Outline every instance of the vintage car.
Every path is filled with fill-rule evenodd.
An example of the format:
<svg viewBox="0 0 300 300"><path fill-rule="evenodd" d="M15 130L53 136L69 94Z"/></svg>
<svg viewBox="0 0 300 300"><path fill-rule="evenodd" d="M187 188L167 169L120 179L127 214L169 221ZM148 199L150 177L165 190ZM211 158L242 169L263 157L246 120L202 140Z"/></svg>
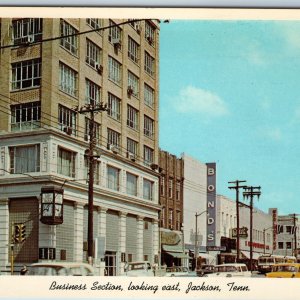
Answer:
<svg viewBox="0 0 300 300"><path fill-rule="evenodd" d="M272 271L264 275L268 278L300 278L300 263L280 263L282 264L277 264L273 265L272 270Z"/></svg>
<svg viewBox="0 0 300 300"><path fill-rule="evenodd" d="M226 264L216 265L214 268L214 272L209 274L205 274L204 277L251 277L251 273L252 272L248 271L246 264L238 263L230 263Z"/></svg>
<svg viewBox="0 0 300 300"><path fill-rule="evenodd" d="M168 277L174 277L189 276L189 271L187 267L175 266L171 267L167 267L166 269L166 273L165 276Z"/></svg>
<svg viewBox="0 0 300 300"><path fill-rule="evenodd" d="M198 268L197 269L196 274L197 272L197 276L202 277L206 275L207 274L215 273L214 272L215 265L214 267L214 265L204 264L202 265Z"/></svg>
<svg viewBox="0 0 300 300"><path fill-rule="evenodd" d="M149 261L136 261L134 262L130 262L125 265L125 276L134 277L138 277L142 276L151 277L155 276L155 272Z"/></svg>
<svg viewBox="0 0 300 300"><path fill-rule="evenodd" d="M29 272L25 275L51 276L94 276L94 270L92 266L88 264L84 263L76 262L39 262L41 263L37 263L31 264L28 268Z"/></svg>

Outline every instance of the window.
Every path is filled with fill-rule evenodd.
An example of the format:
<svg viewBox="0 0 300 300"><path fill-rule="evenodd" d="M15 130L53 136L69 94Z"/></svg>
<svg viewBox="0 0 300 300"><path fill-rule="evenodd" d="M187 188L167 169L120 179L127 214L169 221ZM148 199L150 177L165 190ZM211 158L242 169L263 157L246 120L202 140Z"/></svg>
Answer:
<svg viewBox="0 0 300 300"><path fill-rule="evenodd" d="M114 119L120 121L121 113L120 104L121 106L121 100L115 96L109 93L108 94L108 115Z"/></svg>
<svg viewBox="0 0 300 300"><path fill-rule="evenodd" d="M132 95L136 97L139 97L139 78L135 75L132 72L128 71L128 94L129 92L131 96Z"/></svg>
<svg viewBox="0 0 300 300"><path fill-rule="evenodd" d="M160 190L161 196L164 196L165 194L165 176L161 176L160 179Z"/></svg>
<svg viewBox="0 0 300 300"><path fill-rule="evenodd" d="M122 76L121 71L121 67L122 65L116 60L109 56L108 60L109 70L109 76L108 74L109 79L113 81L115 83L119 85L121 84L121 80Z"/></svg>
<svg viewBox="0 0 300 300"><path fill-rule="evenodd" d="M161 221L160 224L161 222L161 227L164 227L165 225L165 207L163 207L161 211L161 216L160 217Z"/></svg>
<svg viewBox="0 0 300 300"><path fill-rule="evenodd" d="M127 107L127 126L133 129L137 130L139 129L138 126L139 126L138 121L138 110L129 105Z"/></svg>
<svg viewBox="0 0 300 300"><path fill-rule="evenodd" d="M278 249L283 249L283 242L278 242Z"/></svg>
<svg viewBox="0 0 300 300"><path fill-rule="evenodd" d="M286 249L292 249L292 243L290 242L286 242Z"/></svg>
<svg viewBox="0 0 300 300"><path fill-rule="evenodd" d="M61 62L59 66L60 70L60 90L72 96L76 97L77 95L77 72L72 69L66 65L62 63Z"/></svg>
<svg viewBox="0 0 300 300"><path fill-rule="evenodd" d="M86 21L88 25L94 29L96 29L101 28L102 24L101 20L102 22L102 20L98 18L87 18ZM100 33L102 32L100 31L96 31Z"/></svg>
<svg viewBox="0 0 300 300"><path fill-rule="evenodd" d="M113 130L108 128L108 143L109 145L113 145L118 148L119 148L120 142L120 133L117 132Z"/></svg>
<svg viewBox="0 0 300 300"><path fill-rule="evenodd" d="M169 229L173 229L173 209L169 209L169 213L168 224Z"/></svg>
<svg viewBox="0 0 300 300"><path fill-rule="evenodd" d="M35 59L13 63L12 66L12 90L18 90L28 88L38 87L40 86L41 74L41 59L37 58L39 59Z"/></svg>
<svg viewBox="0 0 300 300"><path fill-rule="evenodd" d="M148 116L144 115L144 135L150 138L153 138L154 132L154 121L150 118Z"/></svg>
<svg viewBox="0 0 300 300"><path fill-rule="evenodd" d="M32 103L27 103L16 105L12 105L11 108L11 130L14 131L30 130L33 129L40 127L41 104L40 102L39 102L30 102Z"/></svg>
<svg viewBox="0 0 300 300"><path fill-rule="evenodd" d="M99 185L100 185L100 162L95 160L94 161L94 184ZM84 158L85 172L88 183L89 177L89 161L87 157Z"/></svg>
<svg viewBox="0 0 300 300"><path fill-rule="evenodd" d="M180 200L180 195L181 185L180 181L177 181L176 184L176 200ZM231 223L232 225L232 222Z"/></svg>
<svg viewBox="0 0 300 300"><path fill-rule="evenodd" d="M61 36L68 36L68 37L62 38L60 40L60 45L66 49L68 51L75 55L77 55L78 47L78 38L76 34L78 33L78 31L64 20L61 20L60 25L60 30ZM69 36L67 35L72 35L74 36Z"/></svg>
<svg viewBox="0 0 300 300"><path fill-rule="evenodd" d="M145 52L145 62L144 69L149 75L154 76L155 72L155 60L149 53Z"/></svg>
<svg viewBox="0 0 300 300"><path fill-rule="evenodd" d="M154 107L154 89L153 89L149 86L146 84L144 86L144 101L146 105L152 108Z"/></svg>
<svg viewBox="0 0 300 300"><path fill-rule="evenodd" d="M26 18L24 19L12 20L13 39L14 46L22 43L34 42L38 41L42 39L42 35L43 27L42 29L43 21L43 20L39 18Z"/></svg>
<svg viewBox="0 0 300 300"><path fill-rule="evenodd" d="M86 80L86 103L95 106L95 105L100 103L100 88L98 85L87 79Z"/></svg>
<svg viewBox="0 0 300 300"><path fill-rule="evenodd" d="M143 179L143 198L146 200L153 200L153 182L149 180L145 179Z"/></svg>
<svg viewBox="0 0 300 300"><path fill-rule="evenodd" d="M100 124L94 121L94 127L96 143L97 144L99 145L100 143ZM85 118L85 128L84 139L85 141L89 141L90 139L89 132L90 120L89 118Z"/></svg>
<svg viewBox="0 0 300 300"><path fill-rule="evenodd" d="M180 231L181 229L181 225L180 227L181 221L180 223L181 214L178 210L177 212L176 215L177 213L176 220L176 230Z"/></svg>
<svg viewBox="0 0 300 300"><path fill-rule="evenodd" d="M139 155L138 154L138 142L135 141L129 138L127 138L127 151L135 156Z"/></svg>
<svg viewBox="0 0 300 300"><path fill-rule="evenodd" d="M119 41L121 44L121 28L116 25L116 23L111 20L109 20L109 24L110 28L109 29L109 33L108 40L112 43L116 42L114 41Z"/></svg>
<svg viewBox="0 0 300 300"><path fill-rule="evenodd" d="M127 194L134 196L137 196L137 186L138 178L137 176L127 172L126 175L126 184Z"/></svg>
<svg viewBox="0 0 300 300"><path fill-rule="evenodd" d="M135 41L130 37L128 37L128 57L133 61L136 63L138 63L139 57L139 46L137 42Z"/></svg>
<svg viewBox="0 0 300 300"><path fill-rule="evenodd" d="M147 146L144 146L144 163L148 166L150 166L153 162L153 160L154 150Z"/></svg>
<svg viewBox="0 0 300 300"><path fill-rule="evenodd" d="M127 20L132 22L129 23L130 26L134 28L134 29L140 33L140 21L135 21L135 19L129 19Z"/></svg>
<svg viewBox="0 0 300 300"><path fill-rule="evenodd" d="M39 172L40 170L40 146L41 145L37 144L35 145L21 146L13 147L9 147L10 159L10 173L14 174L32 172Z"/></svg>
<svg viewBox="0 0 300 300"><path fill-rule="evenodd" d="M127 261L130 262L134 261L133 260L133 255L132 254L128 254L127 257L128 257Z"/></svg>
<svg viewBox="0 0 300 300"><path fill-rule="evenodd" d="M149 43L150 45L154 45L155 39L155 27L148 22L146 22L145 25L145 37Z"/></svg>
<svg viewBox="0 0 300 300"><path fill-rule="evenodd" d="M91 67L96 68L98 64L99 66L101 62L100 54L101 56L101 49L95 44L89 40L87 38L86 43L86 63L90 65Z"/></svg>
<svg viewBox="0 0 300 300"><path fill-rule="evenodd" d="M169 180L169 190L168 195L169 193L169 198L173 198L173 180L171 177Z"/></svg>
<svg viewBox="0 0 300 300"><path fill-rule="evenodd" d="M291 234L292 232L292 226L286 226L286 233L287 233Z"/></svg>
<svg viewBox="0 0 300 300"><path fill-rule="evenodd" d="M107 166L107 187L110 189L114 190L119 191L119 176L120 170L116 168L111 166Z"/></svg>
<svg viewBox="0 0 300 300"><path fill-rule="evenodd" d="M73 152L59 147L58 149L57 168L57 172L62 175L75 178L75 163L76 153Z"/></svg>
<svg viewBox="0 0 300 300"><path fill-rule="evenodd" d="M65 107L61 105L60 104L58 108L59 110L58 119L59 129L66 132L66 133L76 135L76 113L72 110Z"/></svg>
<svg viewBox="0 0 300 300"><path fill-rule="evenodd" d="M283 233L283 225L277 225L277 232L279 233Z"/></svg>

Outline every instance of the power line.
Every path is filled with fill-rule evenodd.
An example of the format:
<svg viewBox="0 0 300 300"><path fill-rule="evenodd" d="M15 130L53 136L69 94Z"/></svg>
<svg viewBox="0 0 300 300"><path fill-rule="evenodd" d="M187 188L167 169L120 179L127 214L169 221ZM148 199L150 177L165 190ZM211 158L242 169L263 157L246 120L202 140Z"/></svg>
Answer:
<svg viewBox="0 0 300 300"><path fill-rule="evenodd" d="M0 49L14 48L18 47L20 48L27 47L44 43L45 42L53 41L62 39L70 37L78 36L94 32L102 31L103 30L121 26L127 24L144 21L150 20L152 19L133 19L135 20L125 21L120 23L98 28L90 30L67 35L60 36L46 39L43 39L39 41L26 43L22 44L15 45L15 44L1 46Z"/></svg>

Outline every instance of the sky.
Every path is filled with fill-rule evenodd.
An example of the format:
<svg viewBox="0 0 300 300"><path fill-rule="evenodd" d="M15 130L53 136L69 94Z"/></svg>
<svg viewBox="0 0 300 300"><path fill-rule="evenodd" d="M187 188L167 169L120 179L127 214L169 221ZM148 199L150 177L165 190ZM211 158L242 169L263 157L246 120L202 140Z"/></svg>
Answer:
<svg viewBox="0 0 300 300"><path fill-rule="evenodd" d="M235 200L235 191L228 189L228 181L245 180L248 186L261 186L261 198L254 200L255 206L267 212L268 208L277 207L280 214L300 213L300 52L300 22L292 21L246 21L172 20L168 23L161 23L160 36L160 132L159 143L161 148L179 157L183 152L203 162L217 162L217 193Z"/></svg>

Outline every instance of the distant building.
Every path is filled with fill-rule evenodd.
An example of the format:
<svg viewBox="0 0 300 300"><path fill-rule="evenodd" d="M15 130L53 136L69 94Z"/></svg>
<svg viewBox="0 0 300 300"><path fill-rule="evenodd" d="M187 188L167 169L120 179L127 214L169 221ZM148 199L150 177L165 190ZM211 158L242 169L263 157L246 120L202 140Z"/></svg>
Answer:
<svg viewBox="0 0 300 300"><path fill-rule="evenodd" d="M1 46L14 45L1 50L0 57L1 70L0 79L1 106L0 129L0 269L10 269L12 225L26 222L26 240L21 244L15 244L15 267L42 260L87 261L86 247L88 227L88 184L88 169L86 151L89 145L90 114L77 113L79 108L101 105L107 105L108 111L95 114L96 153L101 156L95 160L94 203L94 236L97 262L103 275L105 268L108 275L119 275L123 273L125 261L138 260L148 260L152 263L158 259L159 243L158 216L160 209L158 195L158 150L159 66L159 24L157 20L149 20L138 22L132 20L69 18L30 18L20 19L2 18L0 22ZM42 186L63 187L63 225L47 225L40 222L40 195ZM82 31L98 31L79 35ZM116 24L131 21L123 25ZM108 29L97 30L103 27Z"/></svg>
<svg viewBox="0 0 300 300"><path fill-rule="evenodd" d="M181 265L184 257L184 248L182 228L183 220L183 200L184 170L184 164L183 159L179 158L171 154L166 151L160 150L159 155L160 188L159 196L161 208L160 219L161 241L162 253L161 260L162 264L165 264L169 266L176 265ZM172 235L175 238L171 238Z"/></svg>
<svg viewBox="0 0 300 300"><path fill-rule="evenodd" d="M277 245L276 249L274 253L279 255L290 256L298 256L300 253L300 217L296 214L290 214L288 215L279 215L278 220L277 233L278 231L277 240Z"/></svg>

